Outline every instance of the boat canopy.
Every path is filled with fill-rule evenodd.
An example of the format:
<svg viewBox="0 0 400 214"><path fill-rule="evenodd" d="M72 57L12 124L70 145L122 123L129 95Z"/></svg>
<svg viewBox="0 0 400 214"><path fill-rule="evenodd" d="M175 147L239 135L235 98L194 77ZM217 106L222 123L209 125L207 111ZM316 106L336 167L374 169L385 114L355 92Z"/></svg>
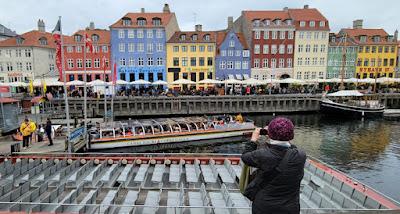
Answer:
<svg viewBox="0 0 400 214"><path fill-rule="evenodd" d="M363 96L365 95L360 92L356 90L342 90L340 91L328 94L327 95L327 96L336 97L340 97L357 96Z"/></svg>

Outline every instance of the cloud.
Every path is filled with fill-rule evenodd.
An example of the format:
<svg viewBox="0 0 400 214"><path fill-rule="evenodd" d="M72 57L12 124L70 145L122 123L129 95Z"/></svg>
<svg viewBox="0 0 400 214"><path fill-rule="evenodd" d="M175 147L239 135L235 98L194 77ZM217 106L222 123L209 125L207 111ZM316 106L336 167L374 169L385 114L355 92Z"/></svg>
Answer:
<svg viewBox="0 0 400 214"><path fill-rule="evenodd" d="M195 22L203 25L203 30L216 30L225 28L227 24L226 20L228 16L234 16L235 20L240 15L242 10L280 10L284 7L298 8L306 4L319 9L329 20L332 31L337 32L340 28L351 27L353 19L364 19L365 27L376 28L384 28L388 33L392 34L399 27L400 14L397 10L400 6L400 1L396 0L375 1L371 0L337 0L333 1L323 0L248 0L244 1L236 0L166 0L89 0L14 0L10 1L3 1L0 10L0 22L18 33L22 33L37 28L36 24L38 19L44 19L48 31L52 30L57 21L58 16L62 16L63 20L63 32L70 34L89 25L89 21L95 21L96 27L108 29L109 26L128 12L137 12L142 8L153 12L162 11L163 3L169 3L171 10L176 13L181 30L193 30Z"/></svg>

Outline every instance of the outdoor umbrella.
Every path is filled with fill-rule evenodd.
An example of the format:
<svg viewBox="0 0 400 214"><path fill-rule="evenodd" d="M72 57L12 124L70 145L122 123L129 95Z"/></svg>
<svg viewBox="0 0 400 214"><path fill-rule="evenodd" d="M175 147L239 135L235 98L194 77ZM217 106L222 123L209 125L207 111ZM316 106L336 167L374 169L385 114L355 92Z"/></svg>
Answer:
<svg viewBox="0 0 400 214"><path fill-rule="evenodd" d="M153 82L152 85L168 85L168 83L164 81L160 80Z"/></svg>
<svg viewBox="0 0 400 214"><path fill-rule="evenodd" d="M140 80L133 81L129 84L136 85L143 85L152 84L150 82L142 79L138 79Z"/></svg>
<svg viewBox="0 0 400 214"><path fill-rule="evenodd" d="M82 86L86 83L84 82L79 80L76 80L68 82L65 84L68 86Z"/></svg>
<svg viewBox="0 0 400 214"><path fill-rule="evenodd" d="M210 79L204 79L198 82L200 84L221 84L222 82L222 81Z"/></svg>
<svg viewBox="0 0 400 214"><path fill-rule="evenodd" d="M285 78L287 79L283 79L279 80L279 83L296 84L300 84L305 83L304 81L296 79L290 78Z"/></svg>
<svg viewBox="0 0 400 214"><path fill-rule="evenodd" d="M375 83L375 79L370 78L366 78L364 79L359 79L359 82L362 83Z"/></svg>
<svg viewBox="0 0 400 214"><path fill-rule="evenodd" d="M337 78L330 78L332 79L327 79L327 82L332 83L340 83L341 81L341 79Z"/></svg>
<svg viewBox="0 0 400 214"><path fill-rule="evenodd" d="M263 81L265 85L266 84L275 84L280 82L276 79L268 79Z"/></svg>
<svg viewBox="0 0 400 214"><path fill-rule="evenodd" d="M182 85L196 84L196 83L190 80L184 79L179 79L177 80L172 82L171 84L176 85L177 85L184 84Z"/></svg>
<svg viewBox="0 0 400 214"><path fill-rule="evenodd" d="M263 81L252 78L248 78L250 79L247 79L241 82L244 84L247 85L262 85L263 83Z"/></svg>
<svg viewBox="0 0 400 214"><path fill-rule="evenodd" d="M103 86L106 85L104 84L109 85L109 83L101 80L95 80L88 83L89 86Z"/></svg>
<svg viewBox="0 0 400 214"><path fill-rule="evenodd" d="M223 81L225 85L226 84L242 84L242 81L234 79L228 79Z"/></svg>
<svg viewBox="0 0 400 214"><path fill-rule="evenodd" d="M394 78L382 77L377 79L377 83L386 84L392 83L395 82Z"/></svg>
<svg viewBox="0 0 400 214"><path fill-rule="evenodd" d="M116 80L116 84L119 85L126 85L130 83L124 80Z"/></svg>
<svg viewBox="0 0 400 214"><path fill-rule="evenodd" d="M359 81L359 79L355 78L351 78L347 79L344 79L344 82L347 83L358 83Z"/></svg>
<svg viewBox="0 0 400 214"><path fill-rule="evenodd" d="M22 82L12 82L8 83L4 83L4 85L14 87L25 87L29 85L28 83Z"/></svg>
<svg viewBox="0 0 400 214"><path fill-rule="evenodd" d="M49 81L51 82L46 82L46 85L49 86L62 86L65 84L63 82L57 81Z"/></svg>

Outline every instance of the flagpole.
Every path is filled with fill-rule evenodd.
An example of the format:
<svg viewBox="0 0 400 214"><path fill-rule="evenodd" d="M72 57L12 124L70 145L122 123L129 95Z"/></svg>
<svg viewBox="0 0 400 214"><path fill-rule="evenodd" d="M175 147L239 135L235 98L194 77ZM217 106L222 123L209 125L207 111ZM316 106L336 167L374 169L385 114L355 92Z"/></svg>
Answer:
<svg viewBox="0 0 400 214"><path fill-rule="evenodd" d="M112 84L112 88L111 97L112 95L111 99L112 97L111 102L111 121L114 121L114 113L113 109L114 103L114 97L115 91L114 86L114 82L116 82L116 74L113 69L112 73L113 73L112 77L113 75ZM115 60L116 61L114 57L114 64L115 62L116 64ZM114 70L114 65L113 68Z"/></svg>
<svg viewBox="0 0 400 214"><path fill-rule="evenodd" d="M103 56L103 68L104 72L103 76L104 86L104 122L106 122L107 114L107 103L106 90L107 86L106 77L106 69L105 56Z"/></svg>
<svg viewBox="0 0 400 214"><path fill-rule="evenodd" d="M63 38L61 23L60 27L61 45L61 65L63 77L63 84L65 103L65 108L67 127L67 135L69 139L70 133L70 121L69 108L68 97L66 81L66 73L64 67L64 61L63 42ZM72 142L68 140L68 152L71 153L72 153ZM59 16L59 21L61 22L61 16Z"/></svg>
<svg viewBox="0 0 400 214"><path fill-rule="evenodd" d="M84 41L84 49L83 47L84 53L84 89L84 109L83 107L84 113L84 131L85 135L84 137L86 145L86 148L89 149L88 141L87 136L87 80L86 63L86 53L87 49L86 44L87 41L86 40L87 38L86 37L87 35L85 30Z"/></svg>

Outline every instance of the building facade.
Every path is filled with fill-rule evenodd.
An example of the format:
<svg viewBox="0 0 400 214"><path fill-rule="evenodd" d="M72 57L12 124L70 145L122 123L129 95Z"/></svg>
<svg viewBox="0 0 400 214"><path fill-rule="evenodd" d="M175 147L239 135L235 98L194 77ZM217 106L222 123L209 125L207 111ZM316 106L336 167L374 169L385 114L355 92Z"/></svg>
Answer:
<svg viewBox="0 0 400 214"><path fill-rule="evenodd" d="M175 15L175 13L171 13L167 4L164 7L163 12L159 13L146 13L143 8L140 13L129 13L127 14L111 26L111 61L117 62L118 79L125 80L130 82L141 79L150 81L151 82L159 80L166 80L166 42L179 28Z"/></svg>
<svg viewBox="0 0 400 214"><path fill-rule="evenodd" d="M250 63L250 51L244 38L243 34L239 33L235 33L232 27L233 23L230 21L234 19L229 16L228 26L228 30L224 31L220 31L216 33L217 39L216 43L217 47L215 61L215 75L216 79L222 80L230 78L236 78L240 79L249 78L251 74Z"/></svg>
<svg viewBox="0 0 400 214"><path fill-rule="evenodd" d="M237 29L245 35L246 39L251 48L251 76L256 79L264 80L271 79L276 79L292 77L293 73L293 64L295 36L295 27L292 19L289 15L287 7L283 11L243 11L241 16L235 22L235 28Z"/></svg>
<svg viewBox="0 0 400 214"><path fill-rule="evenodd" d="M84 81L84 67L86 63L86 69L87 81L89 82L97 79L107 81L111 81L111 72L110 55L111 57L110 48L110 31L106 30L96 29L91 23L91 27L84 30L80 30L73 34L72 36L65 40L63 49L64 53L64 65L67 81L79 80ZM86 33L93 43L93 53L87 50L86 55L86 62L84 60L85 43L84 39Z"/></svg>
<svg viewBox="0 0 400 214"><path fill-rule="evenodd" d="M293 71L294 78L307 80L308 79L326 78L327 62L329 39L329 22L317 9L308 7L306 4L303 9L288 9L289 16L294 22L296 29L294 53L294 73Z"/></svg>
<svg viewBox="0 0 400 214"><path fill-rule="evenodd" d="M331 33L329 37L328 60L327 70L326 77L327 79L336 78L341 78L342 66L344 66L344 74L343 78L351 78L355 77L356 68L355 63L357 59L357 55L358 49L357 43L352 39L348 38L343 35ZM343 65L343 56L345 53L345 61ZM343 51L346 47L345 52Z"/></svg>
<svg viewBox="0 0 400 214"><path fill-rule="evenodd" d="M46 32L44 22L39 19L38 26L38 30L33 30L18 36L7 39L0 42L0 82L26 82L33 79L52 77L58 77L58 70L55 64L55 44L51 33Z"/></svg>
<svg viewBox="0 0 400 214"><path fill-rule="evenodd" d="M347 34L349 38L350 38L357 42L358 46L358 49L356 65L356 78L372 78L387 77L391 78L395 77L396 64L397 50L397 39L394 35L389 35L385 30L381 29L363 29L363 20L354 20L352 29L343 29L339 32L342 34Z"/></svg>
<svg viewBox="0 0 400 214"><path fill-rule="evenodd" d="M216 32L210 31L202 31L201 25L196 25L196 31L176 32L167 43L167 65L168 69L167 78L167 82L170 83L179 79L187 79L196 82L205 79L215 79L215 63L216 41Z"/></svg>
<svg viewBox="0 0 400 214"><path fill-rule="evenodd" d="M5 27L4 25L0 24L0 41L2 41L16 36L17 34L13 31Z"/></svg>

